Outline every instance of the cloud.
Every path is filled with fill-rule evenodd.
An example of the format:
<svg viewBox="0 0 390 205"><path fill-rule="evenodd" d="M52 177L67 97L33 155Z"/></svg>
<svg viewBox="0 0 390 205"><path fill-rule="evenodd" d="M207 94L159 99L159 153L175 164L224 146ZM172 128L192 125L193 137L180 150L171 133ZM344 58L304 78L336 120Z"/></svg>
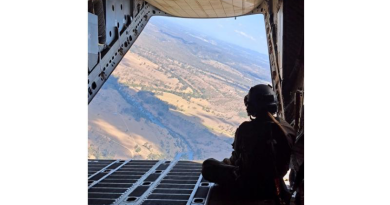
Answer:
<svg viewBox="0 0 390 205"><path fill-rule="evenodd" d="M253 37L249 35L244 32L236 30L234 30L235 32L241 35L254 41L255 41L257 40Z"/></svg>

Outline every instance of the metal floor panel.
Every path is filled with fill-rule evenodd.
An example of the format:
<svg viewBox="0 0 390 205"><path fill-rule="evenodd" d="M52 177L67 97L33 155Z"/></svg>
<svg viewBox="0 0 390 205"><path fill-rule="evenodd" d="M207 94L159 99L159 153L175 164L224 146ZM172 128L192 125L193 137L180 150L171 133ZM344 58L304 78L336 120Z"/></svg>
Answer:
<svg viewBox="0 0 390 205"><path fill-rule="evenodd" d="M173 184L161 184L156 188L167 188L182 189L192 189L196 186L194 185L189 185Z"/></svg>
<svg viewBox="0 0 390 205"><path fill-rule="evenodd" d="M111 176L108 178L106 179L114 180L129 179L138 179L143 175L115 175Z"/></svg>
<svg viewBox="0 0 390 205"><path fill-rule="evenodd" d="M187 202L188 198L189 200L190 194L175 194L177 193L173 194L153 194L153 193L148 196L148 199L154 199L169 200L167 199L172 200L186 200Z"/></svg>
<svg viewBox="0 0 390 205"><path fill-rule="evenodd" d="M185 177L196 175L199 179L201 172L201 165L187 161L177 161L172 168L168 171L164 177L157 181L158 185L152 190L151 194L147 196L143 202L141 202L142 205L149 204L186 204L190 202L193 191L185 193L181 192L176 192L177 190L186 189L186 190L195 188L197 184L198 180L189 179ZM159 190L161 189L171 190L167 193L156 193L155 190ZM180 178L178 179L170 175L175 173L180 174ZM166 179L167 176L171 179Z"/></svg>
<svg viewBox="0 0 390 205"><path fill-rule="evenodd" d="M88 201L89 205L98 204L123 205L192 205L194 199L201 198L203 202L195 204L200 205L205 204L210 187L201 187L202 182L208 182L201 177L201 162L185 161L180 161L176 160L172 161L142 160L130 160L126 161L122 160L89 160L89 164L88 174L89 178Z"/></svg>
<svg viewBox="0 0 390 205"><path fill-rule="evenodd" d="M132 186L133 185L132 183L128 184L120 183L121 184L117 183L119 184L113 183L101 183L103 182L99 183L94 186L95 188L99 187L106 188L128 188Z"/></svg>
<svg viewBox="0 0 390 205"><path fill-rule="evenodd" d="M92 181L101 179L102 177L106 175L106 173L99 173L89 179L89 180L93 180Z"/></svg>
<svg viewBox="0 0 390 205"><path fill-rule="evenodd" d="M88 204L91 205L108 205L112 204L115 200L109 199L88 199Z"/></svg>
<svg viewBox="0 0 390 205"><path fill-rule="evenodd" d="M190 195L191 194L193 190L191 189L163 189L157 188L151 193L154 194L152 193L167 194L186 194Z"/></svg>
<svg viewBox="0 0 390 205"><path fill-rule="evenodd" d="M131 197L139 197L143 195L149 187L147 186L140 186L138 187L128 195Z"/></svg>
<svg viewBox="0 0 390 205"><path fill-rule="evenodd" d="M122 163L118 161L120 160L102 160L104 161L98 160L96 160L92 161L88 161L88 179L92 178L93 177L99 173L100 173L105 170L108 169L115 167L115 165L114 164ZM91 180L99 180L95 178ZM113 164L114 166L112 166Z"/></svg>
<svg viewBox="0 0 390 205"><path fill-rule="evenodd" d="M89 189L88 192L89 193L120 193L120 194L124 193L127 189L121 188L117 189L107 188L98 188L100 187L96 188L93 187Z"/></svg>
<svg viewBox="0 0 390 205"><path fill-rule="evenodd" d="M107 179L107 178L103 180L102 179L101 183L126 183L124 184L129 183L134 183L138 180L132 179L118 179L120 180L116 179Z"/></svg>
<svg viewBox="0 0 390 205"><path fill-rule="evenodd" d="M165 201L151 200L147 200L142 204L145 205L186 205L187 203L187 201Z"/></svg>
<svg viewBox="0 0 390 205"><path fill-rule="evenodd" d="M121 160L116 163L109 166L102 170L94 176L89 179L89 188L88 190L89 204L112 204L115 202L133 186L145 173L155 165L157 161L125 161Z"/></svg>
<svg viewBox="0 0 390 205"><path fill-rule="evenodd" d="M96 198L94 199L98 198L111 199L116 199L122 195L119 193L95 193L91 192L93 193L88 193L88 198Z"/></svg>

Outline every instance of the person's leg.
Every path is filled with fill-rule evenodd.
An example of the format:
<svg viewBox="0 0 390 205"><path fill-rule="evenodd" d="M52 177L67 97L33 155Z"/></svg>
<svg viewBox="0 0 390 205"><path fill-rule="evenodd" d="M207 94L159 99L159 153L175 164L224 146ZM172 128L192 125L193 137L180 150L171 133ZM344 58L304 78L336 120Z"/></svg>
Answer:
<svg viewBox="0 0 390 205"><path fill-rule="evenodd" d="M225 164L225 163L219 161L212 158L205 160L202 165L202 174L205 179L211 182L213 182L220 185L234 185L235 183L236 176L235 176L234 172L237 168L234 166Z"/></svg>

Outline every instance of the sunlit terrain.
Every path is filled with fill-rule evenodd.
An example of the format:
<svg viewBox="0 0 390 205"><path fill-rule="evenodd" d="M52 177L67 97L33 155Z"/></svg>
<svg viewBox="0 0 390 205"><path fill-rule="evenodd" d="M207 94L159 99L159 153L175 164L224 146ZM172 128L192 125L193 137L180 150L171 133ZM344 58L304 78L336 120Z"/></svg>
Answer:
<svg viewBox="0 0 390 205"><path fill-rule="evenodd" d="M219 159L230 156L235 129L244 121L248 119L243 102L243 98L251 86L261 83L268 83L270 79L268 59L267 55L220 40L210 37L206 34L193 29L189 29L162 18L152 18L134 45L90 104L89 109L89 158L154 159L182 159L201 160L211 157Z"/></svg>

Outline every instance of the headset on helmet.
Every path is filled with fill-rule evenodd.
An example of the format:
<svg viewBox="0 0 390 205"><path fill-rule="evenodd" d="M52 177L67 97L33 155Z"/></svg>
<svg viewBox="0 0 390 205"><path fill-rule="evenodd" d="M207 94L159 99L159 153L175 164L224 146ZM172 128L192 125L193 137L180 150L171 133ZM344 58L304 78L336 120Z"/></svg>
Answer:
<svg viewBox="0 0 390 205"><path fill-rule="evenodd" d="M277 112L277 101L276 96L271 86L263 84L260 84L255 86L251 87L247 95L245 96L244 101L245 105L247 108L248 115L252 116L256 116L257 114L265 112L269 112L272 114Z"/></svg>

